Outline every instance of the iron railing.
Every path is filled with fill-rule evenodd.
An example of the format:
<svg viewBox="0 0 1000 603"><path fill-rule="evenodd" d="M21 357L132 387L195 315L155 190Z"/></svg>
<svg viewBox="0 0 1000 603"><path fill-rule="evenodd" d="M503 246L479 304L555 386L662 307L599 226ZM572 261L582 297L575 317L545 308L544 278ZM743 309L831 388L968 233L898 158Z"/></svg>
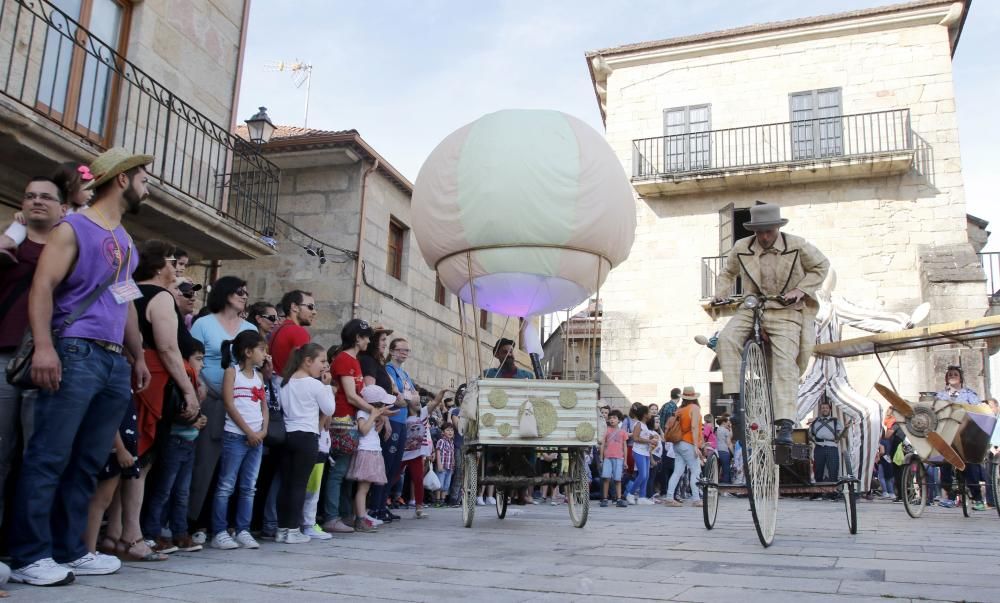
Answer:
<svg viewBox="0 0 1000 603"><path fill-rule="evenodd" d="M272 237L275 230L279 170L254 147L204 115L117 52L117 48L93 34L48 0L0 0L0 93L40 114L74 135L88 140L99 149L121 146L132 151L156 156L150 172L161 184L205 204L259 234Z"/></svg>
<svg viewBox="0 0 1000 603"><path fill-rule="evenodd" d="M727 292L720 292L720 295L716 295L716 282L718 277L722 272L724 268L726 256L721 256L701 257L701 298L704 299L722 298L743 295L741 278L738 276L732 290Z"/></svg>
<svg viewBox="0 0 1000 603"><path fill-rule="evenodd" d="M986 277L986 291L988 296L994 301L1000 303L1000 252L983 252L978 254L980 259L981 265Z"/></svg>
<svg viewBox="0 0 1000 603"><path fill-rule="evenodd" d="M909 108L885 111L837 116L647 138L633 140L633 178L639 180L670 176L704 174L729 170L814 163L835 158L857 158L913 150L913 138L911 130Z"/></svg>

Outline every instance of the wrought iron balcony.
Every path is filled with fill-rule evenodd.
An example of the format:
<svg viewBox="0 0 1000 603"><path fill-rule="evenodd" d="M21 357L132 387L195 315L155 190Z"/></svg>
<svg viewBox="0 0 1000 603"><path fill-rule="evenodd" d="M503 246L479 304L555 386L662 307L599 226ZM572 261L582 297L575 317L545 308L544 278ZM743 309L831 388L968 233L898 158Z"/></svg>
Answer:
<svg viewBox="0 0 1000 603"><path fill-rule="evenodd" d="M992 305L1000 305L1000 252L983 252L978 254L980 259L981 264L986 277L986 292Z"/></svg>
<svg viewBox="0 0 1000 603"><path fill-rule="evenodd" d="M743 295L741 278L737 278L732 290L716 293L716 282L718 277L722 272L724 267L726 256L719 256L701 257L701 298L704 300L710 300L716 297L722 298Z"/></svg>
<svg viewBox="0 0 1000 603"><path fill-rule="evenodd" d="M275 229L279 170L251 144L233 135L227 127L217 124L117 52L117 47L93 34L48 0L0 0L0 93L59 126L72 138L88 140L98 151L114 146L156 156L150 170L154 181L170 193L189 198L259 235L272 237Z"/></svg>
<svg viewBox="0 0 1000 603"><path fill-rule="evenodd" d="M893 173L908 169L913 161L914 145L909 108L886 111L837 116L647 138L633 140L633 183L640 193L678 194L745 183L766 185L787 181L801 181ZM825 174L816 166L824 166Z"/></svg>

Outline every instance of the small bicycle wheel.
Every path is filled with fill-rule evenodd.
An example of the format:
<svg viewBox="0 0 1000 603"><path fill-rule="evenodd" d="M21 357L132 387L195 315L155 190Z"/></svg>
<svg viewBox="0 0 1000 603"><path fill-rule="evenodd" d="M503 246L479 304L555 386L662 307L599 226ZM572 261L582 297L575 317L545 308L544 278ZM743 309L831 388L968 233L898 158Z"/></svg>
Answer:
<svg viewBox="0 0 1000 603"><path fill-rule="evenodd" d="M506 490L497 488L495 494L497 515L500 520L504 519L508 508L508 498Z"/></svg>
<svg viewBox="0 0 1000 603"><path fill-rule="evenodd" d="M580 451L573 451L569 469L572 482L566 485L567 504L571 521L574 527L581 528L586 524L589 512L589 484L586 479L586 471L584 465L584 454Z"/></svg>
<svg viewBox="0 0 1000 603"><path fill-rule="evenodd" d="M713 528L717 517L719 501L719 463L717 455L711 455L706 461L703 470L702 485L701 483L703 504L703 519L705 527L710 530Z"/></svg>
<svg viewBox="0 0 1000 603"><path fill-rule="evenodd" d="M476 453L467 453L465 459L463 470L462 515L464 527L468 528L472 526L476 504L476 499L478 491L478 461Z"/></svg>
<svg viewBox="0 0 1000 603"><path fill-rule="evenodd" d="M903 469L901 496L907 513L911 518L919 518L925 509L927 498L927 491L926 470L921 462L915 459L908 462Z"/></svg>
<svg viewBox="0 0 1000 603"><path fill-rule="evenodd" d="M995 460L989 464L989 468L990 474L988 478L992 483L993 500L992 503L996 511L1000 514L1000 493L1000 466Z"/></svg>
<svg viewBox="0 0 1000 603"><path fill-rule="evenodd" d="M849 532L852 535L857 533L857 511L856 504L857 498L856 483L853 481L848 481L842 485L842 493L845 506L845 510Z"/></svg>
<svg viewBox="0 0 1000 603"><path fill-rule="evenodd" d="M742 362L742 381L739 401L742 407L742 429L745 476L751 511L759 540L765 548L771 545L775 534L779 491L778 467L775 461L772 437L774 417L771 396L770 380L764 350L760 344L751 338L744 347Z"/></svg>
<svg viewBox="0 0 1000 603"><path fill-rule="evenodd" d="M970 488L963 472L957 476L958 488L957 490L960 494L963 514L966 518L970 517Z"/></svg>

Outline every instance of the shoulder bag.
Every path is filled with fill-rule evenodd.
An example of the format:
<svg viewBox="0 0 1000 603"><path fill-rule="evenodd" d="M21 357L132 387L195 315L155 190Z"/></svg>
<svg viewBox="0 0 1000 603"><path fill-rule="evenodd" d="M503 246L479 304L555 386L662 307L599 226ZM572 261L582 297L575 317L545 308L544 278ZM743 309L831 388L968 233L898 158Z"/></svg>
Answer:
<svg viewBox="0 0 1000 603"><path fill-rule="evenodd" d="M268 429L263 442L266 447L275 447L284 445L287 436L283 413L280 403L277 399L274 386L273 379L267 385L267 389L269 396L268 410L269 412Z"/></svg>

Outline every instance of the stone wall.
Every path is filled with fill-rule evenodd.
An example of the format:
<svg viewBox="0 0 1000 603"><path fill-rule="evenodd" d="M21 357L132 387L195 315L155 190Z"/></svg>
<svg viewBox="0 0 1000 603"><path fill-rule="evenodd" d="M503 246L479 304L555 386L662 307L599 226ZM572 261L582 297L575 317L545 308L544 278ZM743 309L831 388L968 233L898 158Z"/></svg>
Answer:
<svg viewBox="0 0 1000 603"><path fill-rule="evenodd" d="M602 339L603 397L630 402L663 402L671 388L691 384L706 394L721 375L710 370L714 354L692 342L693 335L710 334L724 326L724 317L713 317L701 307L702 257L719 255L720 210L730 204L747 209L758 199L779 204L790 222L785 231L808 238L828 256L837 274L837 292L849 298L907 312L926 299L936 305L931 321L983 316L987 305L982 283L937 284L929 291L921 275L922 259L941 246L973 252L968 240L948 35L945 26L927 25L907 29L872 31L780 44L760 44L729 52L689 54L675 60L651 60L614 68L607 81L607 139L631 175L634 139L664 135L663 109L711 102L711 129L790 121L788 93L840 86L843 115L909 107L913 131L921 148L910 172L900 175L685 195L637 198L637 239L629 259L612 273L603 289L605 309ZM940 381L926 352L898 354L889 362L892 378L908 396ZM867 392L879 373L873 358L848 362L851 377L859 391Z"/></svg>

